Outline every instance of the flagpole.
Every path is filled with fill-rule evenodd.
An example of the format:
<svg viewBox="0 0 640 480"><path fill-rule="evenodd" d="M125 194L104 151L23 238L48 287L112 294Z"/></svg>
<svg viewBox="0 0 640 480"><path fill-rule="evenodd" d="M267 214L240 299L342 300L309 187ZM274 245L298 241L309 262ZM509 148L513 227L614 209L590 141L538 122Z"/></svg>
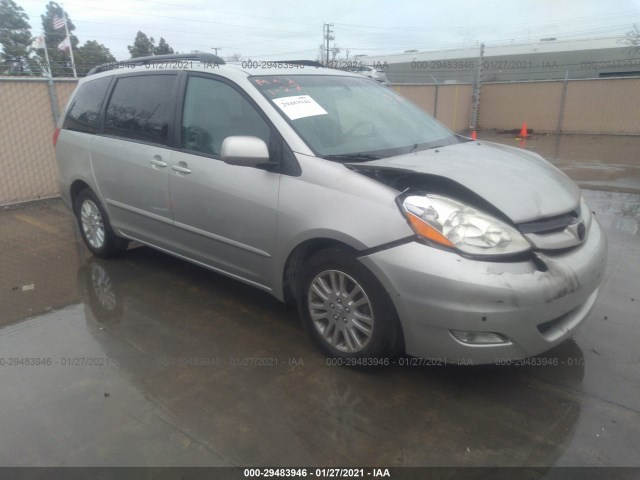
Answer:
<svg viewBox="0 0 640 480"><path fill-rule="evenodd" d="M70 38L69 31L67 25L67 21L66 12L63 6L62 10L65 29L66 37L69 43L70 58L71 58L73 72L74 78L77 78L77 74L76 69L73 53L72 43Z"/></svg>
<svg viewBox="0 0 640 480"><path fill-rule="evenodd" d="M46 43L46 37L43 32L42 37L43 41L45 56L45 58L47 66L48 75L51 80L52 76L51 66L50 62Z"/></svg>
<svg viewBox="0 0 640 480"><path fill-rule="evenodd" d="M43 69L43 73L46 73L48 78L47 82L52 115L53 115L54 124L56 126L59 118L58 99L56 90L52 75L44 32L43 35L35 38L31 48L38 50L43 48L45 52L45 57L47 64L47 69Z"/></svg>

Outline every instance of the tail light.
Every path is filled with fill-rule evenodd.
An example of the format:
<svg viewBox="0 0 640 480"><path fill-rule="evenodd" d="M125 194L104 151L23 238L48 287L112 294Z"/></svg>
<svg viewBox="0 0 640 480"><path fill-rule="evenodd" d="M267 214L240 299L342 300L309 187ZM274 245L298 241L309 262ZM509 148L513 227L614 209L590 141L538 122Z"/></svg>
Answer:
<svg viewBox="0 0 640 480"><path fill-rule="evenodd" d="M57 143L60 132L60 128L56 128L53 134L52 140L53 142L53 146L55 147Z"/></svg>

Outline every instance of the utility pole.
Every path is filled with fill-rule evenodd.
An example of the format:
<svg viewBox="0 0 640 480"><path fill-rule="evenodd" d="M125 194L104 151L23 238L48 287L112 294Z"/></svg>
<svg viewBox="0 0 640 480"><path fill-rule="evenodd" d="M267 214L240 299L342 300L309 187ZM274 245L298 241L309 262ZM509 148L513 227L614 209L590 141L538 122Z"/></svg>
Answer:
<svg viewBox="0 0 640 480"><path fill-rule="evenodd" d="M330 59L329 54L330 56L330 48L329 44L330 40L334 40L335 38L331 29L334 25L335 24L331 24L325 23L323 28L324 38L326 42L326 62L325 66L329 66Z"/></svg>
<svg viewBox="0 0 640 480"><path fill-rule="evenodd" d="M484 55L484 43L480 43L480 51L478 61L478 65L475 84L474 85L472 97L472 109L470 123L470 130L476 130L477 128L478 118L481 86L483 69Z"/></svg>
<svg viewBox="0 0 640 480"><path fill-rule="evenodd" d="M223 48L219 47L211 47L211 49L215 51L215 55L217 56L218 54L218 50L220 50Z"/></svg>

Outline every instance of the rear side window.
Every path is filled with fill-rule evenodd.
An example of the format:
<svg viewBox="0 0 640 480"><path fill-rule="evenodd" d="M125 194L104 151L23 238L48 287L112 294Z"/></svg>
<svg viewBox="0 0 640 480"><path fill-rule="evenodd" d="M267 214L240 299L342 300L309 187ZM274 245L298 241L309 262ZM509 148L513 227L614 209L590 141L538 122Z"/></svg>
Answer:
<svg viewBox="0 0 640 480"><path fill-rule="evenodd" d="M172 118L174 103L174 87L176 79L176 75L145 75L119 78L116 84L107 108L105 122L105 134L128 138L141 141L167 145L169 126Z"/></svg>
<svg viewBox="0 0 640 480"><path fill-rule="evenodd" d="M67 115L63 124L63 129L95 134L97 126L99 114L108 88L111 81L111 77L105 77L87 82L79 86L77 91L68 110Z"/></svg>

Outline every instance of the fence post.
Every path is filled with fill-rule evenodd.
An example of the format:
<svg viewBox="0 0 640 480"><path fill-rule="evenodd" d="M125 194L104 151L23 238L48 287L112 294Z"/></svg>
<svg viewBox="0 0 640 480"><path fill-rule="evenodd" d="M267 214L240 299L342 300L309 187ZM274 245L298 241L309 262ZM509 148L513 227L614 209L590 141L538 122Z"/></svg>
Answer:
<svg viewBox="0 0 640 480"><path fill-rule="evenodd" d="M430 75L433 80L434 80L435 84L435 91L434 108L434 112L433 116L437 119L438 101L438 97L439 83L436 78L432 75Z"/></svg>
<svg viewBox="0 0 640 480"><path fill-rule="evenodd" d="M482 78L483 63L484 55L484 43L480 43L480 51L478 61L478 67L472 97L472 107L470 123L470 130L477 130L478 114L479 110L480 94Z"/></svg>
<svg viewBox="0 0 640 480"><path fill-rule="evenodd" d="M51 110L54 122L54 127L57 126L58 120L60 116L58 105L58 100L55 85L53 80L50 76L47 81L48 86L48 90L51 106Z"/></svg>
<svg viewBox="0 0 640 480"><path fill-rule="evenodd" d="M568 81L569 70L567 70L564 78L561 96L560 103L560 107L557 128L555 133L562 133L562 127L564 115L566 96Z"/></svg>

